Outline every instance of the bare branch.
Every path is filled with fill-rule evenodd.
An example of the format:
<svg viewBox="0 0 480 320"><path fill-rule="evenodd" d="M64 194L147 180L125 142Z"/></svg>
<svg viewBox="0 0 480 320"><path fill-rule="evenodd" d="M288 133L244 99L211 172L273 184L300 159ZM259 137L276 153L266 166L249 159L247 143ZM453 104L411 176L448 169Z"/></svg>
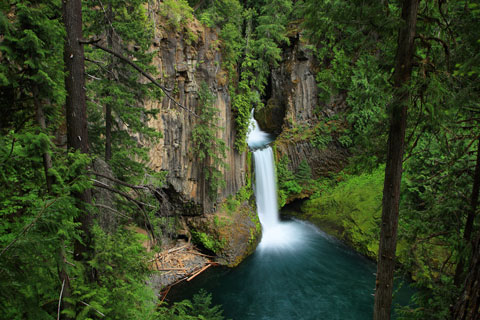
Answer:
<svg viewBox="0 0 480 320"><path fill-rule="evenodd" d="M57 320L60 320L60 316L61 304L63 292L65 284L65 278L62 283L62 285L61 289L58 303L57 316Z"/></svg>
<svg viewBox="0 0 480 320"><path fill-rule="evenodd" d="M81 303L91 308L99 314L104 317L105 317L105 314L104 314L87 303L83 301L78 301Z"/></svg>
<svg viewBox="0 0 480 320"><path fill-rule="evenodd" d="M101 204L97 204L97 203L93 205L100 208L103 208L111 211L127 219L132 220L133 220L132 218L122 213L115 209L108 206Z"/></svg>
<svg viewBox="0 0 480 320"><path fill-rule="evenodd" d="M102 80L102 79L87 73L86 74L87 76L95 80Z"/></svg>
<svg viewBox="0 0 480 320"><path fill-rule="evenodd" d="M148 189L148 187L141 185L133 185L117 179L106 175L101 173L95 172L90 172L97 176L105 178L111 181L127 187L134 189Z"/></svg>
<svg viewBox="0 0 480 320"><path fill-rule="evenodd" d="M115 33L118 38L121 39L120 35L119 35L114 27L112 22L101 0L98 0L99 3L104 13L105 19L108 23L109 24L111 29L113 33ZM111 10L111 4L110 6L110 12Z"/></svg>
<svg viewBox="0 0 480 320"><path fill-rule="evenodd" d="M102 188L107 190L121 195L128 200L134 202L143 212L143 207L146 206L153 208L155 208L155 207L149 204L140 201L135 199L126 193L119 190L115 189L108 185L95 180L93 186L96 187Z"/></svg>
<svg viewBox="0 0 480 320"><path fill-rule="evenodd" d="M118 76L113 72L112 72L109 70L104 66L102 64L100 61L93 60L88 58L85 58L85 61L91 62L95 64L99 67L106 72L110 74L114 77L116 81L119 81Z"/></svg>

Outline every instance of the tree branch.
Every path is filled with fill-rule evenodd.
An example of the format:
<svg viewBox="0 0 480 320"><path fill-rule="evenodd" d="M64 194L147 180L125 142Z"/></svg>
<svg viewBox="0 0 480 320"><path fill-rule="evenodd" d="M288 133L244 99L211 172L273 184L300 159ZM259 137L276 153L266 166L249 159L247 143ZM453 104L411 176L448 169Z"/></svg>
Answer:
<svg viewBox="0 0 480 320"><path fill-rule="evenodd" d="M16 143L16 139L15 136L12 140L11 147L11 149L9 153L5 159L3 160L1 164L3 165L10 157L12 154L14 149L15 141Z"/></svg>
<svg viewBox="0 0 480 320"><path fill-rule="evenodd" d="M103 208L111 211L127 219L132 220L132 218L122 213L115 209L105 205L96 203L96 204L93 205L100 208Z"/></svg>
<svg viewBox="0 0 480 320"><path fill-rule="evenodd" d="M146 206L153 208L155 208L155 207L149 204L140 201L135 199L126 193L116 189L106 184L99 182L101 181L94 180L94 182L93 186L96 187L102 188L107 190L121 195L128 200L134 202L143 212L143 207Z"/></svg>
<svg viewBox="0 0 480 320"><path fill-rule="evenodd" d="M95 172L92 171L91 173L97 176L105 178L111 181L119 184L130 188L133 189L142 189L144 190L149 189L149 188L143 185L133 185L120 180L106 175L101 173Z"/></svg>
<svg viewBox="0 0 480 320"><path fill-rule="evenodd" d="M144 71L141 67L120 53L101 45L98 42L102 39L95 39L93 40L80 40L79 42L82 44L88 44L111 54L118 58L124 62L130 65L136 70L144 76L151 82L162 90L166 97L171 100L174 104L190 113L196 117L198 117L198 115L178 102L169 94L167 89L163 86L148 73Z"/></svg>
<svg viewBox="0 0 480 320"><path fill-rule="evenodd" d="M28 232L31 227L36 223L48 208L56 202L59 198L58 197L56 198L46 205L44 207L31 223L26 226L15 238L12 242L11 242L0 252L0 256L1 256L12 246L16 243L21 236Z"/></svg>
<svg viewBox="0 0 480 320"><path fill-rule="evenodd" d="M104 67L100 61L92 60L88 58L84 58L86 59L84 60L95 64L103 70L108 73L112 75L118 83L119 80L116 74L107 69L105 66Z"/></svg>
<svg viewBox="0 0 480 320"><path fill-rule="evenodd" d="M98 310L87 303L83 301L78 301L81 303L91 308L99 314L104 317L105 317L105 314L104 314Z"/></svg>
<svg viewBox="0 0 480 320"><path fill-rule="evenodd" d="M62 285L59 298L57 312L57 320L60 320L60 316L61 304L63 292L65 284L65 278L62 283Z"/></svg>

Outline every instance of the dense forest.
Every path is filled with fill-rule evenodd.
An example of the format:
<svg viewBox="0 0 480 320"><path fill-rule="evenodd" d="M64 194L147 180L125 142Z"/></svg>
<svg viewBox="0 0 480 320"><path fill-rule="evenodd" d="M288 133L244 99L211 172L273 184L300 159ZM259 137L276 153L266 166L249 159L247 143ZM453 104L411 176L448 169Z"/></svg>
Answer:
<svg viewBox="0 0 480 320"><path fill-rule="evenodd" d="M211 232L189 221L190 216L213 216L211 226L234 228L233 212L244 214L253 201L250 155L246 142L252 109L261 126L276 136L274 144L279 206L302 200L301 209L291 215L315 224L378 263L373 320L390 319L394 277L401 274L412 280L416 288L411 305L397 308L397 319L480 319L480 223L479 218L480 162L480 0L354 0L188 0L5 0L0 3L0 319L223 319L220 306L211 306L211 297L203 291L190 300L166 305L149 284L154 256L168 242L181 237L182 232L207 254L222 256L228 241L222 231ZM272 93L282 85L279 74L292 74L296 63L309 60L315 85L314 108L303 113L288 108L286 96ZM188 165L174 170L156 167L154 148L171 148L192 163L198 163L199 179L180 176L191 169ZM208 43L205 58L185 66L159 59L163 43L173 42L170 37L180 39L185 52L172 51L175 56L202 52L202 43ZM188 180L194 188L183 193L193 195L189 200L165 201L179 180ZM330 165L313 162L313 154L329 154L334 151L341 155ZM310 156L293 160L290 150L292 145L308 145ZM168 129L188 132L186 140L172 142ZM254 230L246 235L249 248L256 246ZM251 216L253 229L259 231L258 219ZM226 112L217 101L225 95ZM204 66L204 76L191 79ZM184 98L193 91L196 99Z"/></svg>

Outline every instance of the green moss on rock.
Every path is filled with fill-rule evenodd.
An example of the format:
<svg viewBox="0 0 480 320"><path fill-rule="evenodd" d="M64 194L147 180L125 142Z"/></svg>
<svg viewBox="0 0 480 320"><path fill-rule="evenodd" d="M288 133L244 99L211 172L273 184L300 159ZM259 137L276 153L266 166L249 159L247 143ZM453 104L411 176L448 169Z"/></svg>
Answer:
<svg viewBox="0 0 480 320"><path fill-rule="evenodd" d="M383 168L379 168L371 174L366 174L359 176L351 176L345 181L341 182L335 187L327 190L316 197L305 202L301 209L302 210L301 217L312 222L327 232L345 241L358 251L367 256L376 259L378 249L379 227L379 223L381 215L381 206L383 182Z"/></svg>
<svg viewBox="0 0 480 320"><path fill-rule="evenodd" d="M233 197L221 205L219 210L215 214L211 214L201 217L190 218L187 222L194 242L215 253L218 262L224 265L232 267L236 266L254 251L261 237L261 226L255 210L246 200L239 202L245 195L239 193L239 197Z"/></svg>

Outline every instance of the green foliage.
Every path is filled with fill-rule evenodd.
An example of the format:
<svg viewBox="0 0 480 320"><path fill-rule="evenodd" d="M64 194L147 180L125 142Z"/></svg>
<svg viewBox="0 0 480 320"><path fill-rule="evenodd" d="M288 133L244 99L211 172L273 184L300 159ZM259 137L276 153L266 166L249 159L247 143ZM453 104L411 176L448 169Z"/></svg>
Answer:
<svg viewBox="0 0 480 320"><path fill-rule="evenodd" d="M64 31L62 22L58 14L60 4L56 1L45 1L34 4L11 0L7 0L0 7L0 32L2 36L0 43L0 104L2 108L2 116L0 120L0 133L5 134L11 127L18 131L30 119L34 118L35 113L34 100L42 103L47 122L51 124L59 120L59 105L63 104L65 96L63 68L59 68L63 63L63 43ZM11 15L11 10L15 10L15 16Z"/></svg>
<svg viewBox="0 0 480 320"><path fill-rule="evenodd" d="M98 227L92 228L92 254L87 265L73 257L74 243L81 239L80 225L75 221L87 212L94 212L92 205L80 210L75 194L92 187L92 181L85 171L91 160L89 155L68 152L63 147L56 147L64 133L59 127L66 122L62 112L65 96L63 65L63 41L65 33L61 18L61 1L20 1L12 0L0 4L0 30L2 37L0 44L0 102L3 108L0 123L0 252L0 319L56 319L59 295L62 289L62 271L70 278L69 293L63 291L62 315L78 319L106 318L111 319L157 319L184 318L174 315L168 317L169 310L164 307L157 308L152 290L146 286L146 277L150 272L147 262L149 257L136 234L120 225L116 232L107 234ZM93 80L87 84L91 102L89 114L92 150L102 153L102 107L98 108L98 104L112 106L119 125L114 132L114 155L110 163L127 177L143 171L143 166L133 161L146 154L129 135L133 132L151 137L157 135L144 128L144 122L152 113L137 107L136 102L146 95L148 87L138 84L138 75L120 64L102 53L86 49L89 58L99 63L90 66L87 72ZM127 48L134 43L142 49L130 53L140 65L149 63L149 57L144 53L150 44L148 37L149 30L142 1L107 1L85 3L86 36L104 34L113 25L115 36L121 36ZM189 319L221 319L218 307L209 308L210 298L204 295L193 302ZM107 22L101 5L112 6L114 20ZM46 129L35 122L35 115L41 108L45 116ZM44 168L44 155L49 155L53 162L47 173ZM51 190L46 187L46 175L54 178ZM125 125L130 126L129 131L123 129ZM116 76L109 77L113 69Z"/></svg>
<svg viewBox="0 0 480 320"><path fill-rule="evenodd" d="M145 146L138 144L138 134L142 137L143 142L152 142L161 137L161 133L145 124L156 115L159 110L148 110L138 102L148 97L153 98L161 96L159 89L151 84L144 84L139 81L141 75L129 65L102 50L94 49L86 46L86 55L87 92L88 100L89 128L90 137L89 142L91 150L98 156L105 156L117 177L127 180L146 171L145 164L148 160L148 151ZM147 18L145 9L146 1L142 0L128 1L105 0L100 2L94 1L87 2L84 12L85 30L85 37L96 37L101 34L106 34L108 47L126 56L131 57L142 69L153 72L151 64L153 53L147 53L153 37L153 27ZM106 141L106 134L107 108L111 109L111 141ZM111 148L111 158L107 159L105 152L108 143Z"/></svg>
<svg viewBox="0 0 480 320"><path fill-rule="evenodd" d="M398 252L400 261L416 281L420 289L415 301L417 308L403 310L404 319L449 319L449 306L453 304L458 290L453 289L452 278L457 261L469 255L469 247L461 239L468 210L468 196L471 192L473 155L475 148L469 152L478 130L478 76L480 30L471 26L478 25L478 5L461 1L438 4L430 2L422 3L418 22L414 68L409 86L411 97L406 139L399 233ZM342 0L326 1L307 0L297 2L295 10L302 17L306 35L312 43L322 66L317 76L321 102L334 105L340 97L346 104L346 111L341 115L349 126L337 140L353 154L347 172L360 174L375 173L379 164L385 160L388 106L392 104L391 75L393 71L399 21L399 2L390 2L386 5L377 1L365 1L360 4ZM320 215L321 223L330 224L337 234L341 235L349 228L358 234L358 226L349 224L349 216L338 218ZM368 247L369 237L354 238L351 234L352 241ZM312 200L327 206L322 200ZM312 212L314 218L320 216ZM478 224L473 228L478 231Z"/></svg>
<svg viewBox="0 0 480 320"><path fill-rule="evenodd" d="M166 308L164 307L160 309L159 314L156 320L223 320L222 311L219 306L211 306L211 295L206 293L203 289L193 297L192 301L186 300L176 303L170 308Z"/></svg>
<svg viewBox="0 0 480 320"><path fill-rule="evenodd" d="M208 185L208 192L211 199L215 200L217 196L218 188L223 187L225 183L221 169L226 167L224 160L226 156L227 147L224 141L217 137L217 131L221 129L218 125L219 119L218 110L214 105L215 97L210 91L206 83L202 83L200 89L198 97L199 104L197 108L199 116L197 123L192 131L192 137L193 145L192 152L204 165L204 172L206 181Z"/></svg>
<svg viewBox="0 0 480 320"><path fill-rule="evenodd" d="M248 201L253 195L253 191L251 185L247 185L241 188L240 189L234 196L228 196L226 200L225 199L224 207L228 213L232 213L236 211L239 206L246 201Z"/></svg>
<svg viewBox="0 0 480 320"><path fill-rule="evenodd" d="M114 234L107 234L96 225L93 229L95 255L88 263L90 267L96 272L96 282L87 283L81 274L71 282L75 288L74 299L78 299L88 304L75 318L80 319L89 319L97 317L99 312L103 313L108 319L154 319L156 305L153 290L144 284L150 272L147 265L150 256L141 245L144 240L140 235L126 228L118 229Z"/></svg>
<svg viewBox="0 0 480 320"><path fill-rule="evenodd" d="M281 157L276 164L276 172L278 184L278 198L279 206L282 207L286 204L288 198L293 195L296 195L302 192L302 188L298 182L294 174L288 168L288 158L285 154L285 156Z"/></svg>
<svg viewBox="0 0 480 320"><path fill-rule="evenodd" d="M391 85L389 81L393 66L398 21L395 19L398 9L394 3L384 6L376 1L368 1L359 5L345 0L325 1L307 0L296 4L295 13L304 18L302 25L305 29L305 34L310 41L316 45L313 49L322 65L316 77L319 89L319 99L322 104L331 104L340 98L346 102L347 108L341 118L347 125L341 135L337 138L341 145L351 150L353 154L352 165L362 169L353 172L361 173L364 168L371 169L379 165L385 154L387 113L387 106L391 98ZM329 137L320 131L314 135L314 143L322 149L328 144ZM369 163L373 158L375 163Z"/></svg>
<svg viewBox="0 0 480 320"><path fill-rule="evenodd" d="M221 252L225 246L225 240L223 239L218 239L215 237L206 233L205 232L192 230L191 232L193 241L214 253L217 254Z"/></svg>
<svg viewBox="0 0 480 320"><path fill-rule="evenodd" d="M173 30L177 31L186 26L193 18L193 10L190 6L186 0L164 0L159 5L159 14L166 18L169 25Z"/></svg>
<svg viewBox="0 0 480 320"><path fill-rule="evenodd" d="M76 199L71 196L71 192L80 192L92 185L84 174L84 169L90 160L86 155L78 153L66 153L61 149L54 148L48 136L34 134L33 129L29 127L17 133L12 132L0 138L0 159L4 159L0 165L0 182L3 187L0 193L0 257L0 319L51 319L51 315L56 314L56 305L49 301L58 301L58 294L60 287L57 274L58 253L63 247L65 242L70 248L73 241L79 237L78 225L73 220L83 213L76 206ZM56 182L50 195L45 184L42 153L49 152L54 160L50 173L56 177ZM68 259L73 262L73 256L69 255Z"/></svg>
<svg viewBox="0 0 480 320"><path fill-rule="evenodd" d="M379 222L381 214L381 201L383 186L383 180L384 168L379 168L370 174L363 174L359 176L346 176L344 181L340 182L337 186L330 188L318 193L310 200L305 203L302 207L302 211L308 219L323 228L352 244L354 248L366 255L375 258L378 248Z"/></svg>
<svg viewBox="0 0 480 320"><path fill-rule="evenodd" d="M326 149L329 143L333 140L332 137L332 129L324 122L320 122L319 124L314 127L313 132L311 139L311 143L317 148L321 150Z"/></svg>
<svg viewBox="0 0 480 320"><path fill-rule="evenodd" d="M229 90L232 97L232 108L235 114L236 136L235 146L238 151L246 151L246 137L249 125L250 111L252 107L261 108L263 104L261 98L265 93L265 89L271 69L277 67L281 57L281 46L289 43L286 30L292 7L292 0L278 0L267 2L241 4L238 0L224 0L210 2L200 15L201 21L211 27L215 26L220 29L219 37L222 41L223 67L228 71L230 83Z"/></svg>
<svg viewBox="0 0 480 320"><path fill-rule="evenodd" d="M286 34L286 27L292 8L292 0L272 0L264 3L259 9L260 15L255 19L258 24L255 28L255 37L252 44L253 52L255 52L255 56L259 61L254 68L256 72L257 80L260 85L256 87L262 94L268 77L270 73L270 68L278 67L278 62L282 59L280 46L284 44L289 44L289 40Z"/></svg>
<svg viewBox="0 0 480 320"><path fill-rule="evenodd" d="M308 163L304 158L300 163L295 173L295 179L300 182L305 184L309 182L312 178L312 172L311 168Z"/></svg>

